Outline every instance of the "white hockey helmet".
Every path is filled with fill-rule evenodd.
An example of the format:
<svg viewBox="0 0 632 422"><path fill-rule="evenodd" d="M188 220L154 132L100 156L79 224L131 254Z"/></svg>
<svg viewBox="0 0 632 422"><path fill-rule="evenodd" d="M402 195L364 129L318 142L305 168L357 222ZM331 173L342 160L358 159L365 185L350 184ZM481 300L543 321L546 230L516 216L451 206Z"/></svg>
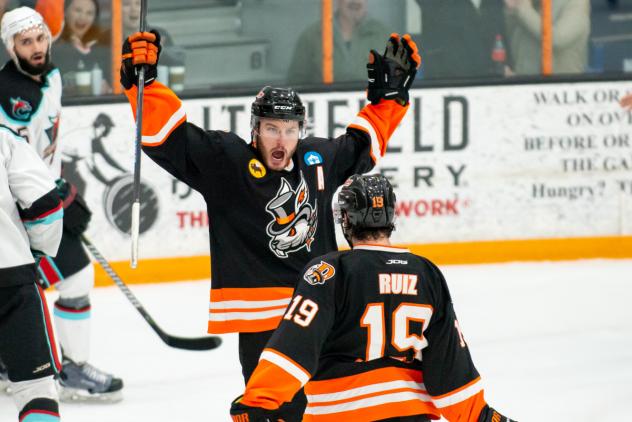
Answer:
<svg viewBox="0 0 632 422"><path fill-rule="evenodd" d="M14 48L14 41L15 35L33 30L41 30L48 36L49 54L50 56L50 47L52 40L50 31L43 18L40 13L31 8L23 6L6 12L2 18L0 25L0 35L7 51L13 60L17 63L17 57Z"/></svg>

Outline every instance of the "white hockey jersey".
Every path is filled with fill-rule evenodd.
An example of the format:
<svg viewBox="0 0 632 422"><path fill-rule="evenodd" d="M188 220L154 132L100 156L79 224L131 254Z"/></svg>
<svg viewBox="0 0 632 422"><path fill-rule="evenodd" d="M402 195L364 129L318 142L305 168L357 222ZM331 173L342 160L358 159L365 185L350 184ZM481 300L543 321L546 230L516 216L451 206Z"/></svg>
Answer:
<svg viewBox="0 0 632 422"><path fill-rule="evenodd" d="M49 170L26 140L8 128L0 125L0 234L0 287L31 283L35 281L35 268L32 250L51 256L56 255L62 235L62 226L63 208L55 186L54 179Z"/></svg>
<svg viewBox="0 0 632 422"><path fill-rule="evenodd" d="M26 138L48 166L55 179L60 177L61 171L61 151L58 144L58 132L61 107L62 82L59 70L52 66L45 74L42 82L38 82L19 71L13 61L8 61L0 71L0 91L2 95L0 99L0 124L9 127L22 136Z"/></svg>

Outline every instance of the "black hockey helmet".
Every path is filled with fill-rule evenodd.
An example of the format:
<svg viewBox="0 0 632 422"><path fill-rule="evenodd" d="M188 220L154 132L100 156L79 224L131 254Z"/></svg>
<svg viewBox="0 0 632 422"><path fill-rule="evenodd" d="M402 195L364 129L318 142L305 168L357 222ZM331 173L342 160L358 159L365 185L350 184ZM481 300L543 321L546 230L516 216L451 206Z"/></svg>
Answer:
<svg viewBox="0 0 632 422"><path fill-rule="evenodd" d="M299 122L299 127L302 137L305 124L305 109L299 96L292 88L282 88L266 86L260 90L251 106L251 130L255 130L258 124L260 118L269 118L287 120L294 120Z"/></svg>
<svg viewBox="0 0 632 422"><path fill-rule="evenodd" d="M338 200L334 207L334 214L337 223L341 224L343 233L349 242L352 229L384 229L393 230L394 226L395 207L396 197L391 184L385 176L378 174L369 175L353 175L344 183L338 195Z"/></svg>

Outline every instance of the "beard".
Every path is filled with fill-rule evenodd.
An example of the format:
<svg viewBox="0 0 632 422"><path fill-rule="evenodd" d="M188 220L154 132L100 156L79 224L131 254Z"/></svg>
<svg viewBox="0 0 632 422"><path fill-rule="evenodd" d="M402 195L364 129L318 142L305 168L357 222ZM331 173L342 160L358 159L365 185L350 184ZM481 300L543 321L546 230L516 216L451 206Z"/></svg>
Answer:
<svg viewBox="0 0 632 422"><path fill-rule="evenodd" d="M30 64L29 61L23 58L18 55L16 55L20 69L24 72L30 75L35 76L39 76L46 72L50 66L50 55L48 50L45 54L45 59L42 64L34 65Z"/></svg>

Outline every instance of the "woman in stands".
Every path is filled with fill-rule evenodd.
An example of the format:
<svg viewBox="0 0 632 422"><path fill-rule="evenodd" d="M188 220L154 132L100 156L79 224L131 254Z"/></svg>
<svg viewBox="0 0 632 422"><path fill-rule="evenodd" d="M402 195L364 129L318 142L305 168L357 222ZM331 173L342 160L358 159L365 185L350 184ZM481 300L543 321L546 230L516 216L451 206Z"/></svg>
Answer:
<svg viewBox="0 0 632 422"><path fill-rule="evenodd" d="M110 31L104 30L99 24L100 9L97 0L71 0L66 3L65 14L65 25L61 35L57 41L55 48L56 64L60 69L63 75L65 88L69 94L90 94L92 90L88 92L79 89L83 85L85 89L85 72L89 72L91 76L95 74L94 70L99 69L103 78L98 91L102 93L111 91L110 75L111 71L110 47L109 36ZM95 82L90 79L90 87Z"/></svg>

